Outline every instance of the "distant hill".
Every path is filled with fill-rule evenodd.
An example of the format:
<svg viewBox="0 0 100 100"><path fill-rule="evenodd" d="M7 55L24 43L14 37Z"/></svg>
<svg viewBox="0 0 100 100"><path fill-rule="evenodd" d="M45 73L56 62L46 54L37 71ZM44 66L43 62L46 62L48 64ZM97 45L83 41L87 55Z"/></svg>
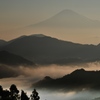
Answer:
<svg viewBox="0 0 100 100"><path fill-rule="evenodd" d="M100 75L100 71L86 71L83 69L78 69L74 71L70 74L66 75L63 77L55 79L53 79L48 76L47 76L42 80L39 81L34 84L33 85L34 88L45 89L47 89L57 91L76 91L91 90L100 90L100 81L99 79Z"/></svg>
<svg viewBox="0 0 100 100"><path fill-rule="evenodd" d="M0 51L0 64L11 65L16 65L14 66L19 65L36 65L34 63L20 56L10 53L6 51Z"/></svg>
<svg viewBox="0 0 100 100"><path fill-rule="evenodd" d="M19 55L25 58L38 64L60 64L60 65L75 64L79 63L90 62L99 61L100 59L100 45L84 45L76 43L71 43L73 42L59 40L55 38L47 36L40 34L38 35L23 36L10 41L9 41L7 45L6 45L0 49L1 51L4 50L10 52L14 54Z"/></svg>

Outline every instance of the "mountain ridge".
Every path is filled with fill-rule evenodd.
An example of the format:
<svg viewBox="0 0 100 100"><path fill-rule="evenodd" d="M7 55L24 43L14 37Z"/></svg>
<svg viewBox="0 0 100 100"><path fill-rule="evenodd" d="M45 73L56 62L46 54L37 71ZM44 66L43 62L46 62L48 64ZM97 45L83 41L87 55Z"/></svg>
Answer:
<svg viewBox="0 0 100 100"><path fill-rule="evenodd" d="M48 76L44 78L44 79L37 82L32 85L32 87L34 87L40 89L45 89L57 91L66 91L64 92L71 91L81 91L85 90L83 91L92 90L90 91L95 90L99 90L100 92L100 84L99 86L100 82L99 78L100 74L100 70L98 71L87 71L83 69L78 69L76 70L71 73L64 76L60 78L54 79Z"/></svg>
<svg viewBox="0 0 100 100"><path fill-rule="evenodd" d="M66 40L78 43L87 44L85 43L94 44L98 44L100 41L97 39L96 38L100 36L98 35L100 31L100 21L89 19L91 18L86 17L83 15L78 13L71 10L64 10L47 19L40 22L35 23L28 25L25 27L21 28L15 32L14 37L16 37L20 36L24 34L26 35L31 34L36 34L40 33L54 37L58 38L62 40ZM7 36L10 37L12 36ZM79 37L81 38L78 38Z"/></svg>
<svg viewBox="0 0 100 100"><path fill-rule="evenodd" d="M69 27L73 28L71 27L76 28L80 28L84 27L82 28L93 27L100 27L100 21L94 20L93 20L82 15L78 13L73 11L74 10L64 9L66 10L62 10L62 11L47 19L38 23L31 25L28 26L30 27L41 26L41 27L45 26L45 27L49 26L47 27L62 27L71 28Z"/></svg>
<svg viewBox="0 0 100 100"><path fill-rule="evenodd" d="M100 46L98 45L85 45L77 43L70 42L66 41L58 40L60 39L53 38L49 36L46 36L42 35L42 37L36 35L32 35L30 36L26 36L9 41L7 45L3 46L0 50L2 51L3 50L19 55L25 58L38 64L59 64L64 65L73 63L74 64L88 62L98 61L100 60L100 56L99 54L100 50Z"/></svg>

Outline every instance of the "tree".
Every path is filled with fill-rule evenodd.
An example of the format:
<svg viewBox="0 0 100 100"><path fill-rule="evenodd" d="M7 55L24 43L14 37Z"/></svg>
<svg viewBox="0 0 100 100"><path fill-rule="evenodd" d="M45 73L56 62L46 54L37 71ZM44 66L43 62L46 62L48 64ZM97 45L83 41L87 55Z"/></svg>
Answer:
<svg viewBox="0 0 100 100"><path fill-rule="evenodd" d="M12 84L10 87L11 98L14 100L17 100L19 96L19 94L18 96L19 91L16 86L15 84Z"/></svg>

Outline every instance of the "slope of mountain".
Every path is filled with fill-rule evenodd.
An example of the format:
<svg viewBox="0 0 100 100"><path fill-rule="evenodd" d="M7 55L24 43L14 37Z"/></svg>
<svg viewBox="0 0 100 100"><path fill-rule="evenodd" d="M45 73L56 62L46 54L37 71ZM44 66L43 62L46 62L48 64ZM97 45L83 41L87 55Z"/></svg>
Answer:
<svg viewBox="0 0 100 100"><path fill-rule="evenodd" d="M60 12L52 17L46 20L36 24L31 25L28 27L37 27L35 26L42 27L50 27L55 28L53 27L58 27L63 28L61 27L66 28L89 28L93 27L91 28L100 27L100 22L95 20L90 19L86 17L71 10L67 9L65 10L64 10Z"/></svg>
<svg viewBox="0 0 100 100"><path fill-rule="evenodd" d="M14 35L8 35L7 37L10 39L14 37L18 37L22 35L36 34L40 33L54 37L58 38L62 40L66 40L78 43L82 43L82 44L86 43L93 44L98 44L100 42L99 39L96 38L99 37L100 27L100 21L94 20L91 19L86 17L83 15L77 13L71 10L65 9L67 10L64 10L47 19L47 20L42 21L36 24L34 24L21 28L22 29L11 31L13 32L9 33ZM5 34L6 36L6 33ZM81 38L78 38L79 37Z"/></svg>
<svg viewBox="0 0 100 100"><path fill-rule="evenodd" d="M20 55L21 56L32 61L36 62L38 64L60 64L64 65L65 64L78 63L82 63L88 61L95 61L100 60L100 47L99 45L95 46L97 45L84 45L70 42L66 41L58 40L58 39L47 36L41 35L41 37L39 33L39 36L37 35L26 36L19 38L13 40L8 42L8 45L7 45L0 50L5 50L14 54Z"/></svg>
<svg viewBox="0 0 100 100"><path fill-rule="evenodd" d="M48 76L44 78L44 79L37 82L33 84L33 87L43 89L52 89L56 91L73 91L71 90L76 91L91 90L100 90L100 81L99 79L100 75L100 71L86 71L83 69L78 69L74 71L70 74L66 75L65 76L61 78L53 79Z"/></svg>
<svg viewBox="0 0 100 100"><path fill-rule="evenodd" d="M0 51L0 64L11 65L36 65L34 63L20 56L10 53L6 51Z"/></svg>
<svg viewBox="0 0 100 100"><path fill-rule="evenodd" d="M7 42L3 40L0 40L0 46L2 46L6 44Z"/></svg>
<svg viewBox="0 0 100 100"><path fill-rule="evenodd" d="M91 100L100 100L100 97L96 98Z"/></svg>

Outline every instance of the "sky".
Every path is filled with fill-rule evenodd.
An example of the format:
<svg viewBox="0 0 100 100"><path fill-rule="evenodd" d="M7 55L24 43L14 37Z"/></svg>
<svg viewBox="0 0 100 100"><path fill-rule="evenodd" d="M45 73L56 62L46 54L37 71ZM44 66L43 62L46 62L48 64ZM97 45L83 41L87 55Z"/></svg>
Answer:
<svg viewBox="0 0 100 100"><path fill-rule="evenodd" d="M92 19L96 20L100 20L100 2L99 0L0 0L0 38L5 40L9 40L12 39L13 37L13 35L10 39L10 35L9 38L9 39L7 37L11 31L16 30L20 28L22 28L26 26L40 22L53 16L59 12L65 9L70 9L89 18ZM11 35L14 34L13 32Z"/></svg>

